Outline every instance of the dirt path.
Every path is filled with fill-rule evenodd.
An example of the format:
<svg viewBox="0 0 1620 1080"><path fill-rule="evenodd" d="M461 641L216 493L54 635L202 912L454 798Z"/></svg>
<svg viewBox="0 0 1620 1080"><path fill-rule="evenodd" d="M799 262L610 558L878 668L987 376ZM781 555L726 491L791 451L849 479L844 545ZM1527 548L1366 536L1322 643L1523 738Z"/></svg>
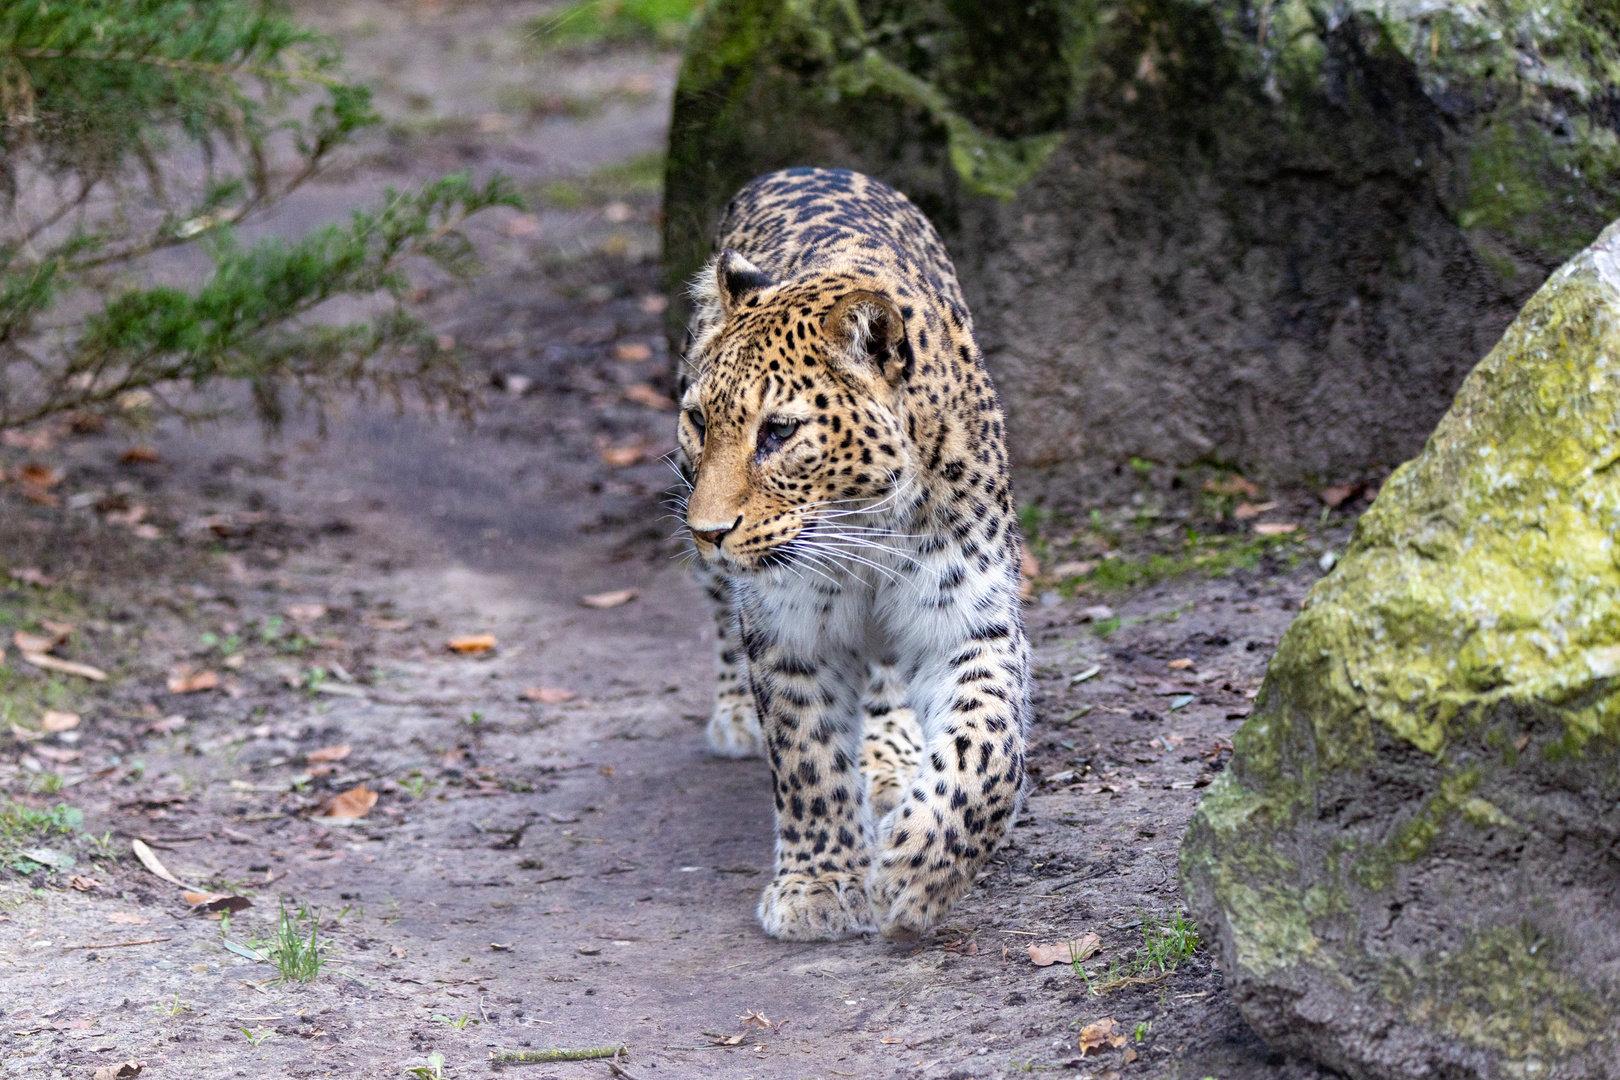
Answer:
<svg viewBox="0 0 1620 1080"><path fill-rule="evenodd" d="M700 738L710 692L709 625L659 520L671 415L655 398L664 359L653 292L656 191L636 157L657 150L674 67L670 55L625 53L528 62L505 43L536 5L395 8L354 4L332 20L365 70L387 77L382 102L401 121L360 166L288 213L314 221L365 189L455 164L507 169L531 188L572 177L528 218L492 214L478 235L493 271L470 293L436 299L436 325L469 348L497 386L476 429L355 406L319 441L307 423L267 445L253 428L154 433L160 463L122 463L127 435L86 435L4 450L6 466L39 459L66 473L54 510L0 489L0 558L61 582L0 592L7 632L63 617L77 628L59 654L113 670L105 687L41 673L9 654L0 701L28 729L45 702L76 709L85 721L67 735L15 741L0 754L0 780L21 806L78 808L84 829L5 841L75 854L75 868L0 873L0 1060L7 1075L89 1077L96 1066L138 1059L149 1077L396 1077L442 1053L450 1076L477 1073L493 1050L626 1044L633 1077L978 1077L1060 1069L1096 1077L1314 1076L1313 1070L1272 1059L1243 1027L1202 950L1169 973L1132 964L1148 921L1179 911L1174 852L1196 798L1220 765L1274 644L1318 570L1309 546L1222 577L1186 576L1131 593L1032 606L1040 689L1029 813L946 927L923 943L778 944L761 935L752 911L770 868L770 804L764 764L711 759ZM274 939L279 906L316 913L328 966L313 983L275 981L275 968L225 947ZM254 899L227 923L199 916L128 853L140 837L180 879ZM1067 964L1036 968L1026 948L1090 933L1103 948L1085 967L1102 984L1113 961L1136 978L1100 994ZM356 825L314 821L335 795L364 782L379 801ZM1108 1018L1129 1041L1082 1055L1081 1029ZM596 1063L522 1066L525 1076L606 1076ZM494 650L454 656L447 638L491 632ZM218 688L175 694L165 681L208 670ZM580 595L632 588L630 603L596 611ZM438 86L412 82L421 52L447 74ZM411 117L416 94L436 96L447 115ZM571 691L566 703L529 700L535 686ZM1118 610L1101 628L1084 610L1102 599ZM1317 549L1343 540L1340 520L1312 540ZM340 745L348 755L312 764L310 752Z"/></svg>

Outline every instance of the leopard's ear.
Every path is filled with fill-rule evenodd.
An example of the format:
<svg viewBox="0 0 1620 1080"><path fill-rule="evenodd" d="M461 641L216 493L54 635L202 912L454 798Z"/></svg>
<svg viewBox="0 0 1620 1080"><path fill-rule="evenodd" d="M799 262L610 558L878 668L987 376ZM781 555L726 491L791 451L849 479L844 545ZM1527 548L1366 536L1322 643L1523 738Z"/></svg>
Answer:
<svg viewBox="0 0 1620 1080"><path fill-rule="evenodd" d="M840 298L823 318L822 331L828 341L841 348L854 363L868 365L893 387L908 381L914 371L914 353L906 336L903 318L893 302L887 297L871 291L856 290Z"/></svg>
<svg viewBox="0 0 1620 1080"><path fill-rule="evenodd" d="M719 255L714 264L714 285L718 302L725 317L730 318L737 309L746 304L750 296L776 282L734 250L727 249Z"/></svg>

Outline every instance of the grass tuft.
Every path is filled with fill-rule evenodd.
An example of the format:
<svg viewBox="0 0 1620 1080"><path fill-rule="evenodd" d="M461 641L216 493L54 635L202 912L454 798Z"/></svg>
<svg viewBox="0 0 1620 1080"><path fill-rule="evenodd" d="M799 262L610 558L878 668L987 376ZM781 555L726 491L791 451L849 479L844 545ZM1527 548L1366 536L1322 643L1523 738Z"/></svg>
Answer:
<svg viewBox="0 0 1620 1080"><path fill-rule="evenodd" d="M277 933L266 952L279 971L282 981L312 982L317 979L324 964L328 943L319 940L319 913L301 905L295 916L282 904L279 911Z"/></svg>
<svg viewBox="0 0 1620 1080"><path fill-rule="evenodd" d="M1178 911L1166 922L1151 914L1143 914L1141 930L1144 943L1123 961L1112 959L1105 968L1088 971L1078 960L1073 963L1074 971L1085 980L1092 995L1097 996L1128 986L1158 982L1176 970L1202 946L1203 942L1195 926Z"/></svg>

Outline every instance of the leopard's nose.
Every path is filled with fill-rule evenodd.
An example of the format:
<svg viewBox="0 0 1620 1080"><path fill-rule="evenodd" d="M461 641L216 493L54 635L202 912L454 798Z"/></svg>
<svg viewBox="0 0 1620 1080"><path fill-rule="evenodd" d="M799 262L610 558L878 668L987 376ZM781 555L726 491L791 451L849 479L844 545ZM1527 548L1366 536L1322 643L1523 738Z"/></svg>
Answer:
<svg viewBox="0 0 1620 1080"><path fill-rule="evenodd" d="M710 529L699 528L696 524L691 526L691 532L693 537L709 544L718 546L724 536L733 530L741 521L741 515L729 525Z"/></svg>

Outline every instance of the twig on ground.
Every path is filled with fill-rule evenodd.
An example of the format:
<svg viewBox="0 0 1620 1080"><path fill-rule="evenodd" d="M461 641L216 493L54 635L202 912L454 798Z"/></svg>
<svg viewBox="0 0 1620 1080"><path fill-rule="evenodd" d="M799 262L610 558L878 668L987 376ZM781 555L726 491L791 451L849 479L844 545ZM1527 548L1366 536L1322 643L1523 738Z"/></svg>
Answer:
<svg viewBox="0 0 1620 1080"><path fill-rule="evenodd" d="M61 949L68 950L109 948L134 946L171 941L170 937L155 937L146 939L106 942L62 945Z"/></svg>
<svg viewBox="0 0 1620 1080"><path fill-rule="evenodd" d="M637 1080L637 1078L619 1065L619 1051L617 1048L612 1058L608 1061L608 1065L611 1075L619 1080Z"/></svg>
<svg viewBox="0 0 1620 1080"><path fill-rule="evenodd" d="M516 1064L549 1063L610 1058L627 1049L622 1043L610 1046L536 1050L491 1052L490 1063L494 1067Z"/></svg>

